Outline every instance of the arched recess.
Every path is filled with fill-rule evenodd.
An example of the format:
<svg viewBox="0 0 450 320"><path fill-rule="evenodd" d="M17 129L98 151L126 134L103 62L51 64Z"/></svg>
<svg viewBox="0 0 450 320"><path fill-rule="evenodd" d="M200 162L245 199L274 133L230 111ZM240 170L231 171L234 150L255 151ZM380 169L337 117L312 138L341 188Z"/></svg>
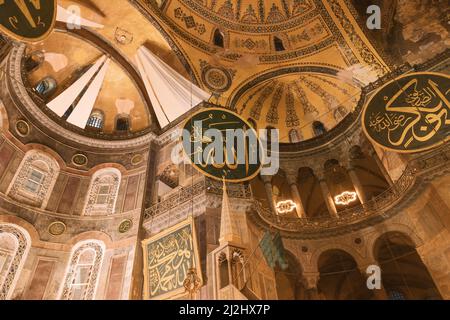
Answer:
<svg viewBox="0 0 450 320"><path fill-rule="evenodd" d="M31 240L29 235L26 230L14 224L4 223L0 223L0 300L10 299L26 258L31 245Z"/></svg>
<svg viewBox="0 0 450 320"><path fill-rule="evenodd" d="M302 203L304 207L306 214L307 218L313 219L322 217L329 216L328 210L321 190L319 182L312 169L307 167L299 168L297 182L298 188Z"/></svg>
<svg viewBox="0 0 450 320"><path fill-rule="evenodd" d="M39 150L32 149L26 153L7 191L8 195L16 200L36 207L45 208L52 191L60 170L60 167L57 161L50 155Z"/></svg>
<svg viewBox="0 0 450 320"><path fill-rule="evenodd" d="M121 172L115 168L104 168L96 171L92 177L84 210L84 215L109 215L114 213L121 180Z"/></svg>
<svg viewBox="0 0 450 320"><path fill-rule="evenodd" d="M290 186L287 179L287 174L281 169L279 169L276 175L272 177L272 194L275 207L279 202L289 200L293 200L293 197ZM289 216L297 217L295 210L285 214Z"/></svg>
<svg viewBox="0 0 450 320"><path fill-rule="evenodd" d="M307 299L306 291L303 285L302 268L296 257L289 251L285 249L285 256L288 264L288 268L286 270L282 270L279 266L276 266L274 271L275 273L275 280L276 284L277 296L279 300L302 300Z"/></svg>
<svg viewBox="0 0 450 320"><path fill-rule="evenodd" d="M103 242L96 240L86 240L76 244L72 250L72 252L66 272L62 289L60 296L61 300L91 300L95 299L95 295L99 279L99 274L102 265L105 252L105 246Z"/></svg>
<svg viewBox="0 0 450 320"><path fill-rule="evenodd" d="M350 254L342 250L336 249L324 251L319 257L318 262L318 269L320 273L320 278L317 286L319 294L328 300L345 300L368 299L372 298L372 292L367 288L365 279L358 268L357 262L355 260Z"/></svg>
<svg viewBox="0 0 450 320"><path fill-rule="evenodd" d="M381 170L378 166L377 162L371 157L362 151L361 147L356 145L351 147L349 151L350 165L354 170L362 186L364 194L368 200L380 194L389 188L389 184L386 180Z"/></svg>
<svg viewBox="0 0 450 320"><path fill-rule="evenodd" d="M434 299L442 299L440 294L427 268L424 264L417 252L413 241L406 234L399 232L387 232L380 236L375 243L373 248L374 252L374 256L378 262L382 272L382 280L383 286L389 299L411 299L415 300Z"/></svg>

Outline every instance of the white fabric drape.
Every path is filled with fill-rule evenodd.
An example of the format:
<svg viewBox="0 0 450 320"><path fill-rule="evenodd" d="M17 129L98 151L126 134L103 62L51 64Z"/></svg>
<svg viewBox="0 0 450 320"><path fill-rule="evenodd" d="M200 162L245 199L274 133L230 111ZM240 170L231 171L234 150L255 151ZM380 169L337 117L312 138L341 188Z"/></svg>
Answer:
<svg viewBox="0 0 450 320"><path fill-rule="evenodd" d="M209 99L210 94L190 82L179 74L154 54L142 45L138 50L136 57L138 68L147 90L159 123L162 128L166 126L190 110L201 102Z"/></svg>
<svg viewBox="0 0 450 320"><path fill-rule="evenodd" d="M88 84L89 82L105 61L107 59L106 56L102 56L99 60L97 60L93 66L86 72L76 81L53 100L46 105L59 116L63 116L64 114L74 102Z"/></svg>

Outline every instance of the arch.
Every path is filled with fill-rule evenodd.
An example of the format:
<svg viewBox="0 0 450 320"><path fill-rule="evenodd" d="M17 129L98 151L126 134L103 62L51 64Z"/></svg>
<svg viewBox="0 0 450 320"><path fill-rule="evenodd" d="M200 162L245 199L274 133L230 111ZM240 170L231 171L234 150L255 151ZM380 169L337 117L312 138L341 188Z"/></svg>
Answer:
<svg viewBox="0 0 450 320"><path fill-rule="evenodd" d="M289 131L289 141L292 143L296 143L301 141L302 139L298 130L294 128Z"/></svg>
<svg viewBox="0 0 450 320"><path fill-rule="evenodd" d="M55 92L57 88L57 84L56 80L52 77L48 76L42 79L35 85L34 90L36 92L42 97L44 98L48 98Z"/></svg>
<svg viewBox="0 0 450 320"><path fill-rule="evenodd" d="M327 207L320 185L319 181L311 168L307 167L299 168L297 178L297 183L300 196L307 218L311 219L329 216L329 213Z"/></svg>
<svg viewBox="0 0 450 320"><path fill-rule="evenodd" d="M303 276L302 278L303 269L301 265L296 257L293 253L288 250L285 250L285 256L287 261L288 267L286 270L282 270L277 266L274 271L275 275L275 280L278 300L298 300L306 298L305 289L303 286Z"/></svg>
<svg viewBox="0 0 450 320"><path fill-rule="evenodd" d="M60 170L59 164L53 157L48 154L38 150L30 150L25 155L7 191L7 195L14 199L36 207L45 208L54 186Z"/></svg>
<svg viewBox="0 0 450 320"><path fill-rule="evenodd" d="M416 300L431 299L442 299L431 275L417 252L413 240L407 235L400 232L386 232L377 239L374 246L374 255L382 271L382 283L390 299L412 299Z"/></svg>
<svg viewBox="0 0 450 320"><path fill-rule="evenodd" d="M286 49L282 39L276 36L274 36L273 41L275 51L285 51Z"/></svg>
<svg viewBox="0 0 450 320"><path fill-rule="evenodd" d="M0 98L0 131L7 132L9 129L9 125L8 116L5 105L4 104L2 100Z"/></svg>
<svg viewBox="0 0 450 320"><path fill-rule="evenodd" d="M366 155L363 151L361 147L357 145L353 145L349 150L349 162L350 166L353 170L358 179L361 183L362 190L364 193L367 200L377 196L389 188L389 183L383 173L379 163L371 156ZM374 155L375 157L378 155Z"/></svg>
<svg viewBox="0 0 450 320"><path fill-rule="evenodd" d="M91 114L87 122L87 126L88 128L97 129L102 129L104 124L105 119L104 118L104 113L100 110L94 110Z"/></svg>
<svg viewBox="0 0 450 320"><path fill-rule="evenodd" d="M99 274L102 265L105 252L105 247L104 243L98 240L86 240L76 244L73 248L72 251L67 268L60 296L61 300L90 300L94 299L99 279Z"/></svg>
<svg viewBox="0 0 450 320"><path fill-rule="evenodd" d="M224 48L225 44L224 43L224 35L217 27L214 31L213 38L213 43L214 45L219 47Z"/></svg>
<svg viewBox="0 0 450 320"><path fill-rule="evenodd" d="M359 270L358 265L354 257L346 251L338 249L331 249L321 253L317 262L317 267L320 274L320 278L317 287L320 295L324 295L326 299L333 300L362 299L370 299L373 294L367 287L365 279Z"/></svg>
<svg viewBox="0 0 450 320"><path fill-rule="evenodd" d="M121 114L116 117L115 126L115 130L119 132L126 132L130 131L131 125L131 121L129 115Z"/></svg>
<svg viewBox="0 0 450 320"><path fill-rule="evenodd" d="M311 257L310 264L311 265L316 266L318 265L318 261L321 255L326 252L334 250L343 251L352 256L352 257L356 262L358 266L364 266L365 264L365 260L356 249L348 245L342 244L343 243L334 242L336 243L331 243L320 247L315 251L313 253ZM317 270L312 270L315 271L319 271Z"/></svg>
<svg viewBox="0 0 450 320"><path fill-rule="evenodd" d="M26 230L19 226L7 223L0 223L0 300L10 299L16 283L28 254L31 244L31 240L29 235ZM5 240L9 238L9 243Z"/></svg>
<svg viewBox="0 0 450 320"><path fill-rule="evenodd" d="M312 125L313 131L315 135L316 136L320 136L326 133L327 131L327 130L322 122L318 121L314 121Z"/></svg>
<svg viewBox="0 0 450 320"><path fill-rule="evenodd" d="M84 210L84 215L109 215L114 213L121 180L121 172L115 168L105 168L95 172L91 179L91 180Z"/></svg>

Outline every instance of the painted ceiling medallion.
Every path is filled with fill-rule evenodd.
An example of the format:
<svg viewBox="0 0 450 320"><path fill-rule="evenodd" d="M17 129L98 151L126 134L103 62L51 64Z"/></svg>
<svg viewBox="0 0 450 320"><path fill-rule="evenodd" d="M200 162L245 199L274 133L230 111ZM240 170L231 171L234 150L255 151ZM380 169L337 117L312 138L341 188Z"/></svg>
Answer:
<svg viewBox="0 0 450 320"><path fill-rule="evenodd" d="M138 154L134 155L131 159L132 166L133 165L138 165L142 163L144 159L142 154Z"/></svg>
<svg viewBox="0 0 450 320"><path fill-rule="evenodd" d="M128 219L124 219L120 224L118 230L121 233L125 233L129 231L132 228L133 224L132 220Z"/></svg>
<svg viewBox="0 0 450 320"><path fill-rule="evenodd" d="M422 151L433 148L443 144L449 140L450 126L450 117L448 109L450 108L450 76L442 73L420 72L403 75L387 83L376 92L365 106L362 117L362 125L365 133L370 140L382 148L392 151L404 153L410 153Z"/></svg>
<svg viewBox="0 0 450 320"><path fill-rule="evenodd" d="M202 81L208 89L212 91L217 93L221 93L227 91L231 86L232 82L235 72L232 70L226 69L222 67L213 66L209 65L206 61L201 61L200 63L202 71Z"/></svg>
<svg viewBox="0 0 450 320"><path fill-rule="evenodd" d="M87 165L88 161L88 157L83 154L75 154L72 158L72 163L77 166L83 166Z"/></svg>
<svg viewBox="0 0 450 320"><path fill-rule="evenodd" d="M30 130L29 124L26 121L22 120L18 120L16 123L16 131L20 136L25 137L29 134Z"/></svg>
<svg viewBox="0 0 450 320"><path fill-rule="evenodd" d="M62 235L66 230L66 226L63 222L57 221L52 223L51 223L48 228L48 232L53 235L56 236Z"/></svg>

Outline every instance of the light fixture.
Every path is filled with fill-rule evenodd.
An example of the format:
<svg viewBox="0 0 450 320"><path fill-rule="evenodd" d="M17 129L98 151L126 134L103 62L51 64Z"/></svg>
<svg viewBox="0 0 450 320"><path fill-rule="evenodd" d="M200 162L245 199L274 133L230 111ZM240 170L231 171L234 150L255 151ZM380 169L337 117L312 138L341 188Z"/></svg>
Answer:
<svg viewBox="0 0 450 320"><path fill-rule="evenodd" d="M278 214L285 214L293 211L298 206L291 200L287 200L285 201L281 201L277 203L276 208Z"/></svg>
<svg viewBox="0 0 450 320"><path fill-rule="evenodd" d="M344 191L344 192L336 196L335 197L334 199L336 204L339 205L348 205L348 204L357 200L357 196L356 192Z"/></svg>

